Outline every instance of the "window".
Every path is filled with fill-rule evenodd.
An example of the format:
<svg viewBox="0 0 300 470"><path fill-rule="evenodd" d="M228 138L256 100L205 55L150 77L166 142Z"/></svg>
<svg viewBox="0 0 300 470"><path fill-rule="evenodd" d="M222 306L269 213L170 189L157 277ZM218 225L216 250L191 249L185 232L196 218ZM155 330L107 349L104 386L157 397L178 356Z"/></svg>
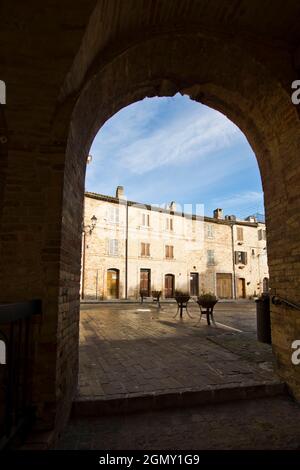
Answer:
<svg viewBox="0 0 300 470"><path fill-rule="evenodd" d="M141 256L148 257L150 256L150 244L148 243L141 243Z"/></svg>
<svg viewBox="0 0 300 470"><path fill-rule="evenodd" d="M214 236L213 230L213 226L212 224L208 224L207 227L207 237L209 238L213 238Z"/></svg>
<svg viewBox="0 0 300 470"><path fill-rule="evenodd" d="M170 245L166 245L165 248L165 257L169 259L175 258L174 257L174 247Z"/></svg>
<svg viewBox="0 0 300 470"><path fill-rule="evenodd" d="M266 240L266 230L260 229L258 231L258 240Z"/></svg>
<svg viewBox="0 0 300 470"><path fill-rule="evenodd" d="M107 220L111 223L119 223L119 208L118 206L114 206L110 205L107 209Z"/></svg>
<svg viewBox="0 0 300 470"><path fill-rule="evenodd" d="M173 230L173 218L167 218L166 221L166 230L174 231Z"/></svg>
<svg viewBox="0 0 300 470"><path fill-rule="evenodd" d="M255 249L253 249L251 250L252 256L255 256Z"/></svg>
<svg viewBox="0 0 300 470"><path fill-rule="evenodd" d="M247 263L247 252L237 251L235 251L235 264L241 264L246 265Z"/></svg>
<svg viewBox="0 0 300 470"><path fill-rule="evenodd" d="M107 240L107 254L113 256L117 256L118 254L118 240L116 239L111 239Z"/></svg>
<svg viewBox="0 0 300 470"><path fill-rule="evenodd" d="M142 216L142 226L147 227L151 226L150 225L150 214L147 214L143 213Z"/></svg>
<svg viewBox="0 0 300 470"><path fill-rule="evenodd" d="M215 263L214 250L207 250L207 264L210 265L214 265Z"/></svg>
<svg viewBox="0 0 300 470"><path fill-rule="evenodd" d="M241 227L237 227L237 240L239 241L243 241L243 228Z"/></svg>

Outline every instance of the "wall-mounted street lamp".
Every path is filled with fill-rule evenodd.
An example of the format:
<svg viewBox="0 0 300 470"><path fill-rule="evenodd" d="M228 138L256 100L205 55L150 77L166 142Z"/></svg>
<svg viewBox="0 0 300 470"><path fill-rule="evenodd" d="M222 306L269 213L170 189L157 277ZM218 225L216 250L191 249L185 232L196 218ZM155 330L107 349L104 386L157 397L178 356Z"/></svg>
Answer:
<svg viewBox="0 0 300 470"><path fill-rule="evenodd" d="M89 234L91 235L93 231L96 226L97 220L97 218L94 214L91 218L91 224L86 227L89 229Z"/></svg>
<svg viewBox="0 0 300 470"><path fill-rule="evenodd" d="M86 236L88 232L91 235L96 226L97 221L97 217L94 215L90 218L92 224L86 225L83 224L82 239L82 261L81 266L82 264L81 275L81 298L84 299L85 281L85 266L86 250L88 246L86 242Z"/></svg>

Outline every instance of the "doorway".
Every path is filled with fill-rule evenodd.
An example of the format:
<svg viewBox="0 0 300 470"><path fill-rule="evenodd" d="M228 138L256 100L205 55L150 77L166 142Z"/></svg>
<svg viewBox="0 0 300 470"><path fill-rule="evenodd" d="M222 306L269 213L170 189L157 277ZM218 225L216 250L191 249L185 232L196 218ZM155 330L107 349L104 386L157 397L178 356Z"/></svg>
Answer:
<svg viewBox="0 0 300 470"><path fill-rule="evenodd" d="M166 274L165 277L165 298L173 298L174 296L175 277L173 274Z"/></svg>
<svg viewBox="0 0 300 470"><path fill-rule="evenodd" d="M222 273L218 273L216 274L217 288L217 294L218 298L228 299L232 298L232 274Z"/></svg>
<svg viewBox="0 0 300 470"><path fill-rule="evenodd" d="M243 278L239 278L237 281L237 297L240 298L246 298L246 294L245 279Z"/></svg>
<svg viewBox="0 0 300 470"><path fill-rule="evenodd" d="M199 273L193 272L194 273L190 273L190 295L193 296L198 296L199 294Z"/></svg>
<svg viewBox="0 0 300 470"><path fill-rule="evenodd" d="M111 299L118 299L119 297L119 270L115 269L109 269L107 272L107 297Z"/></svg>
<svg viewBox="0 0 300 470"><path fill-rule="evenodd" d="M140 291L143 292L143 295L148 297L149 295L150 297L151 283L151 270L149 269L141 269L140 272Z"/></svg>

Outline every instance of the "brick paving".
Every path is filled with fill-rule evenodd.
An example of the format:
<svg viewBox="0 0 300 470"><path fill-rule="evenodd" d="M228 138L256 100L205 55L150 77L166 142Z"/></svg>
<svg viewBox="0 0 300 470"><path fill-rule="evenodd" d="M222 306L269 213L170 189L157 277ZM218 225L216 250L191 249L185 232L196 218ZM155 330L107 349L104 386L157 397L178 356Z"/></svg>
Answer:
<svg viewBox="0 0 300 470"><path fill-rule="evenodd" d="M107 450L126 449L147 450L222 449L300 449L300 407L287 397L278 397L202 406L192 408L141 413L125 416L112 416L93 419L72 420L65 431L57 447L59 449L85 449Z"/></svg>
<svg viewBox="0 0 300 470"><path fill-rule="evenodd" d="M270 346L259 343L255 340L255 304L248 302L237 303L218 303L215 315L217 326L208 327L205 321L198 323L199 315L195 305L190 308L193 320L185 315L183 320L174 317L177 306L165 303L160 311L151 304L117 304L83 305L81 315L80 356L80 378L77 405L84 408L85 403L92 403L91 412L85 418L80 414L74 414L57 445L56 449L94 449L98 450L117 449L157 450L212 449L300 449L300 407L287 396L254 398L246 392L245 400L234 401L231 386L243 390L258 384L280 384L273 371L273 358ZM176 396L182 392L198 390L202 393L208 390L215 392L220 387L228 387L227 402L192 406L197 403L189 395L184 407L180 406L170 409L143 411L136 413L105 416L97 415L96 403L106 403L118 396L124 402L126 397L142 396L146 394L172 394ZM170 395L164 395L167 407Z"/></svg>
<svg viewBox="0 0 300 470"><path fill-rule="evenodd" d="M217 304L215 316L218 325L209 327L204 319L199 323L199 312L197 304L191 304L190 311L192 319L185 314L182 320L176 316L176 304L165 303L160 310L152 303L136 304L119 303L83 305L81 312L80 343L80 366L78 400L103 400L154 393L163 393L182 392L188 390L204 390L220 387L249 386L257 384L272 384L280 382L273 372L271 348L255 341L255 302L225 302Z"/></svg>

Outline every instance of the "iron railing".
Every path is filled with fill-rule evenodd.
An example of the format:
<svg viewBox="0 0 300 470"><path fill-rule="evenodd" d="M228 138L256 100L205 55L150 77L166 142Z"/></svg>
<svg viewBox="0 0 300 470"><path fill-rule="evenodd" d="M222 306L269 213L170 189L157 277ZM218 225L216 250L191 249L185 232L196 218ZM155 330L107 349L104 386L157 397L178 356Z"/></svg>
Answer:
<svg viewBox="0 0 300 470"><path fill-rule="evenodd" d="M32 339L33 327L33 315L41 314L41 301L37 300L23 302L0 304L0 334L1 348L0 365L0 449L5 447L20 429L26 425L32 419L31 382L31 371L33 351L32 347L33 343Z"/></svg>
<svg viewBox="0 0 300 470"><path fill-rule="evenodd" d="M300 310L300 305L294 302L292 302L286 299L276 295L273 295L271 298L272 303L275 305L284 305L291 308L298 310Z"/></svg>

